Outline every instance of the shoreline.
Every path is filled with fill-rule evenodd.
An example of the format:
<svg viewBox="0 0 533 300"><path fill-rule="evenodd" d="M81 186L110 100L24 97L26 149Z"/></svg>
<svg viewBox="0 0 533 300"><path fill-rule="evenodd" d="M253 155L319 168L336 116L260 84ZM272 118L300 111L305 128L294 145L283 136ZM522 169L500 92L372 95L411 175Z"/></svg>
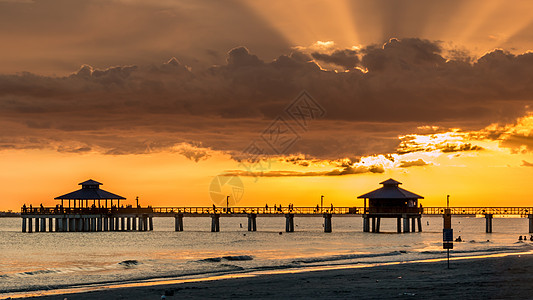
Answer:
<svg viewBox="0 0 533 300"><path fill-rule="evenodd" d="M331 280L340 277L345 277L346 284L351 282L351 276L359 276L363 279L374 278L387 278L388 273L418 273L443 274L457 273L461 276L477 277L482 274L495 276L502 273L503 269L496 273L495 270L503 268L507 264L515 264L517 260L521 261L529 270L533 270L533 250L528 252L506 253L473 256L451 257L450 261L451 268L446 270L446 258L431 259L401 262L391 262L372 264L355 264L254 271L240 273L222 274L216 274L208 277L192 276L177 278L166 278L146 280L135 282L112 284L99 284L55 290L8 293L1 295L0 299L34 298L45 299L86 299L119 298L123 295L129 295L123 299L154 299L155 294L168 294L167 299L179 299L171 294L181 297L210 298L209 293L214 292L217 297L236 298L234 291L240 291L244 286L252 287L251 283L261 285L267 283L277 287L282 291L286 290L286 285L291 282L305 280L306 284L318 279L323 283L317 285L310 285L306 290L314 290L318 293L322 291L321 285L332 286ZM360 296L360 292L341 285L332 290L326 289L328 294L320 297L339 298L351 297L349 292L353 292ZM270 298L287 297L283 294L261 295L261 291L252 288L250 298ZM533 296L533 287L527 286L527 297ZM533 280L533 271L528 274L524 279ZM494 266L493 270L486 270L487 262ZM405 296L414 296L418 293L406 292ZM296 298L305 296L296 294L291 296ZM414 281L425 281L424 276ZM336 296L339 288L344 292ZM370 277L362 275L367 273L374 274ZM305 297L313 297L312 293ZM492 263L499 260L502 263ZM475 263L483 260L482 264ZM435 288L439 287L436 281ZM376 279L377 284L381 279ZM401 275L396 279L402 279Z"/></svg>

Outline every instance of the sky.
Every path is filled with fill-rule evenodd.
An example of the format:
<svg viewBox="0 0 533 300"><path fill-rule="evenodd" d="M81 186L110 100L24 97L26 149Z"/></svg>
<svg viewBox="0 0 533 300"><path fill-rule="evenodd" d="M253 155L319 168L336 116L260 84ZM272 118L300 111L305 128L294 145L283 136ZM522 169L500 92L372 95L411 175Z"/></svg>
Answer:
<svg viewBox="0 0 533 300"><path fill-rule="evenodd" d="M323 195L325 204L339 206L363 206L360 195L379 187L379 183L391 177L403 183L402 187L423 196L423 206L444 206L448 194L454 206L533 206L533 191L529 188L533 173L533 5L530 1L477 0L446 1L254 0L140 1L134 0L0 0L0 154L1 210L19 210L22 204L53 206L58 203L53 198L79 188L77 184L90 178L103 183L102 188L147 206L202 206L221 205L229 194L233 206L293 205L314 207Z"/></svg>

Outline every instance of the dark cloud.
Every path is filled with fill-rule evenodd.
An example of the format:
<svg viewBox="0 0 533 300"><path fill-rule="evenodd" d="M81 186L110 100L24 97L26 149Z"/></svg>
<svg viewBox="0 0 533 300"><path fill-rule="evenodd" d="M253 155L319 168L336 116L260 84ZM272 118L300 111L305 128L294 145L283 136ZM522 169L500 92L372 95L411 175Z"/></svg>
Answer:
<svg viewBox="0 0 533 300"><path fill-rule="evenodd" d="M304 172L294 171L277 171L255 172L239 170L228 171L222 175L226 176L233 176L256 177L305 177L328 176L339 176L359 174L372 173L384 173L385 171L384 167L380 165L372 165L370 166L348 166L344 168L327 171Z"/></svg>
<svg viewBox="0 0 533 300"><path fill-rule="evenodd" d="M358 52L355 50L344 49L342 50L336 50L330 54L314 52L310 55L317 60L343 67L346 71L354 68L358 65L359 61Z"/></svg>
<svg viewBox="0 0 533 300"><path fill-rule="evenodd" d="M417 159L419 160L405 161L401 161L399 167L401 168L405 168L419 166L426 166L430 164L426 162L422 159Z"/></svg>
<svg viewBox="0 0 533 300"><path fill-rule="evenodd" d="M383 45L370 45L357 50L358 60L353 50L345 49L325 53L317 52L311 57L299 50L266 62L243 46L230 50L225 64L196 70L175 58L158 65L141 65L117 66L101 69L85 65L72 75L64 77L41 76L29 73L0 76L0 148L17 148L40 147L63 151L88 150L115 155L169 150L184 143L196 148L223 151L233 154L243 150L253 141L259 141L266 154L275 154L271 146L264 142L260 134L278 117L284 119L301 138L281 154L333 159L381 153L427 151L422 145L398 146L398 136L417 132L420 125L434 125L443 128L457 128L466 125L479 130L491 123L511 120L524 113L524 105L531 104L533 92L533 53L515 55L497 49L476 60L448 59L441 43L418 39L393 39ZM304 127L292 120L286 108L302 90L307 90L325 110L325 117L309 120ZM346 66L356 64L359 69L339 73L321 69L312 58ZM463 144L441 144L439 150L446 152L481 150L477 145ZM183 150L182 154L194 160L206 158L201 152ZM354 172L358 170L340 169L339 173ZM519 143L508 138L506 143Z"/></svg>
<svg viewBox="0 0 533 300"><path fill-rule="evenodd" d="M533 167L533 163L528 162L524 160L522 160L522 164L521 166L529 167Z"/></svg>

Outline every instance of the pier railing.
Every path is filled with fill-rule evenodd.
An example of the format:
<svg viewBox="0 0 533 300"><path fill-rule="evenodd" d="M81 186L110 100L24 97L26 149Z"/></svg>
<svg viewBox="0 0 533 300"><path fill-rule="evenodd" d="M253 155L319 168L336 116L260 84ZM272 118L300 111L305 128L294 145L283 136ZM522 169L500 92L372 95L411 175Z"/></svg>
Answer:
<svg viewBox="0 0 533 300"><path fill-rule="evenodd" d="M278 214L319 215L324 213L337 215L364 214L396 214L405 213L410 214L439 215L444 214L446 207L419 207L399 209L395 208L377 207L370 208L358 207L298 207L271 207L266 207L157 207L115 207L109 208L99 207L77 208L45 207L21 207L21 215L46 215L69 214L101 214L105 215L120 214L140 214L169 215L181 213L193 215L224 214L253 214L274 215ZM452 215L515 215L522 216L533 215L533 207L449 207L450 211Z"/></svg>
<svg viewBox="0 0 533 300"><path fill-rule="evenodd" d="M76 208L46 207L21 207L21 215L46 215L69 214L101 214L105 215L110 214L115 214L119 213L124 214L139 214L152 213L153 211L152 207L140 208L129 207L121 208L114 207L110 208L100 207Z"/></svg>

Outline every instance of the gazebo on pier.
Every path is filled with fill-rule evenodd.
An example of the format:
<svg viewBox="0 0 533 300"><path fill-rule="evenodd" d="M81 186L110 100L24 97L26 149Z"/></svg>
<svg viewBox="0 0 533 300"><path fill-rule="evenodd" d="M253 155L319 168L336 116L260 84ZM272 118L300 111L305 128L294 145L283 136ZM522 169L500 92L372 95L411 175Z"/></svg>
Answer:
<svg viewBox="0 0 533 300"><path fill-rule="evenodd" d="M418 199L423 199L423 197L399 187L401 183L391 178L380 183L383 187L362 195L357 198L364 198L363 231L370 232L370 218L372 221L372 232L380 232L380 222L381 218L397 218L397 232L401 232L401 222L403 217L403 232L415 231L415 218L418 222L418 232L422 231L421 224L421 220L422 206L418 207ZM410 225L409 218L412 222L412 230L410 230ZM368 208L367 206L368 199Z"/></svg>
<svg viewBox="0 0 533 300"><path fill-rule="evenodd" d="M82 188L73 192L54 198L56 200L61 200L61 207L64 207L64 200L68 200L68 208L85 208L89 208L90 203L88 202L92 200L92 207L102 208L100 207L108 208L108 199L110 202L109 207L113 207L113 200L117 200L116 207L120 207L120 200L125 200L126 198L109 192L104 190L99 187L102 183L90 179L78 184L82 186ZM102 206L101 200L105 201L104 202L104 206ZM71 207L71 202L72 200L73 206Z"/></svg>

